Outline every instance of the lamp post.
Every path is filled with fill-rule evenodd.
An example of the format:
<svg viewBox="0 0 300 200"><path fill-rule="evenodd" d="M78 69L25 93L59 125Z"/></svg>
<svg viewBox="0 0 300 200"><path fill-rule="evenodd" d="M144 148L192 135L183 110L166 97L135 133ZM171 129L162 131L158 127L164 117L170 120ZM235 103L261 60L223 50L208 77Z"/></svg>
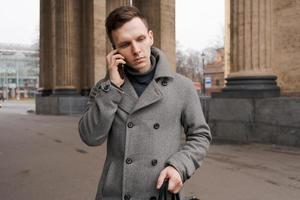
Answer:
<svg viewBox="0 0 300 200"><path fill-rule="evenodd" d="M201 53L202 61L202 93L204 97L205 95L205 79L204 66L204 62L205 56L206 56L204 52Z"/></svg>

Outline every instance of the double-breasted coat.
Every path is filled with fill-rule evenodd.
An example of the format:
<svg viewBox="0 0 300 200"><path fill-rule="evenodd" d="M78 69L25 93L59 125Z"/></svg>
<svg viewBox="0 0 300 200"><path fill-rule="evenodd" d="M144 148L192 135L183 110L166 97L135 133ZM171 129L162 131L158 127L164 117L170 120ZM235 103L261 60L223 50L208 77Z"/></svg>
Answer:
<svg viewBox="0 0 300 200"><path fill-rule="evenodd" d="M116 87L106 79L99 81L91 90L87 108L79 122L79 130L81 139L89 146L101 145L107 138L107 155L99 185L96 197L97 200L142 200L146 199L155 200L158 195L156 184L160 173L166 166L170 165L176 168L181 176L184 183L200 165L207 152L211 138L210 130L204 118L198 96L191 80L172 71L171 67L163 53L158 48L152 48L151 53L156 59L156 69L154 78L139 98L129 80L125 76L125 82L121 88ZM182 143L182 134L184 130L186 140Z"/></svg>

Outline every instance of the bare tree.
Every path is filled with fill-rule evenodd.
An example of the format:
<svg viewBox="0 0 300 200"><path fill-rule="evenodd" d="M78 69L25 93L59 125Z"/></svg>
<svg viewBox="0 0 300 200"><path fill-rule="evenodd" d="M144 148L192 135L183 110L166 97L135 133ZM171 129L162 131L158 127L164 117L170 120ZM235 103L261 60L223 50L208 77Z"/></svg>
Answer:
<svg viewBox="0 0 300 200"><path fill-rule="evenodd" d="M210 63L214 61L216 56L216 50L222 48L224 48L224 37L225 39L224 25L220 24L219 27L219 31L216 35L214 39L209 43L211 44L202 50L202 51L205 55L205 63Z"/></svg>
<svg viewBox="0 0 300 200"><path fill-rule="evenodd" d="M190 50L183 50L179 42L176 42L177 46L176 51L176 71L181 74L189 78L194 81L199 81L201 77L200 76L202 70L201 52L194 50L188 49Z"/></svg>
<svg viewBox="0 0 300 200"><path fill-rule="evenodd" d="M224 26L220 24L220 30L213 40L212 42L211 40L210 45L209 45L202 50L200 50L202 51L189 49L190 50L183 50L183 49L181 45L177 40L176 42L176 71L188 77L194 81L198 81L202 80L203 73L203 69L205 64L214 62L217 54L217 50L220 48L224 48ZM204 58L202 57L204 54Z"/></svg>

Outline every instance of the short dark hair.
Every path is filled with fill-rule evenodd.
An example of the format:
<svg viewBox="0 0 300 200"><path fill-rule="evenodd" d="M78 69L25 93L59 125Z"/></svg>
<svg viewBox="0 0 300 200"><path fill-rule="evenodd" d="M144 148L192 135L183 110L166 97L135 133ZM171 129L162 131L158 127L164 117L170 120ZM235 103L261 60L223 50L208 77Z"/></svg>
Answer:
<svg viewBox="0 0 300 200"><path fill-rule="evenodd" d="M106 19L106 23L105 24L106 28L106 32L112 44L114 45L114 43L112 37L112 31L117 29L119 28L127 22L131 20L136 17L140 18L148 29L149 29L149 26L147 21L143 14L139 11L139 9L133 6L122 6L117 8L110 13Z"/></svg>

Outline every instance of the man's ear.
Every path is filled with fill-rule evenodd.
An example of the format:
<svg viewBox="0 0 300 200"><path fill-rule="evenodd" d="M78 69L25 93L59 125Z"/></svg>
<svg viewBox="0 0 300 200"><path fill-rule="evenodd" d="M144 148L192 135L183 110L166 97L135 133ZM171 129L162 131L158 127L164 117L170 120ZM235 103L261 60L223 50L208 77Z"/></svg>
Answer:
<svg viewBox="0 0 300 200"><path fill-rule="evenodd" d="M152 30L149 30L148 35L149 33L149 37L151 41L151 47L153 45L154 41L153 33Z"/></svg>

